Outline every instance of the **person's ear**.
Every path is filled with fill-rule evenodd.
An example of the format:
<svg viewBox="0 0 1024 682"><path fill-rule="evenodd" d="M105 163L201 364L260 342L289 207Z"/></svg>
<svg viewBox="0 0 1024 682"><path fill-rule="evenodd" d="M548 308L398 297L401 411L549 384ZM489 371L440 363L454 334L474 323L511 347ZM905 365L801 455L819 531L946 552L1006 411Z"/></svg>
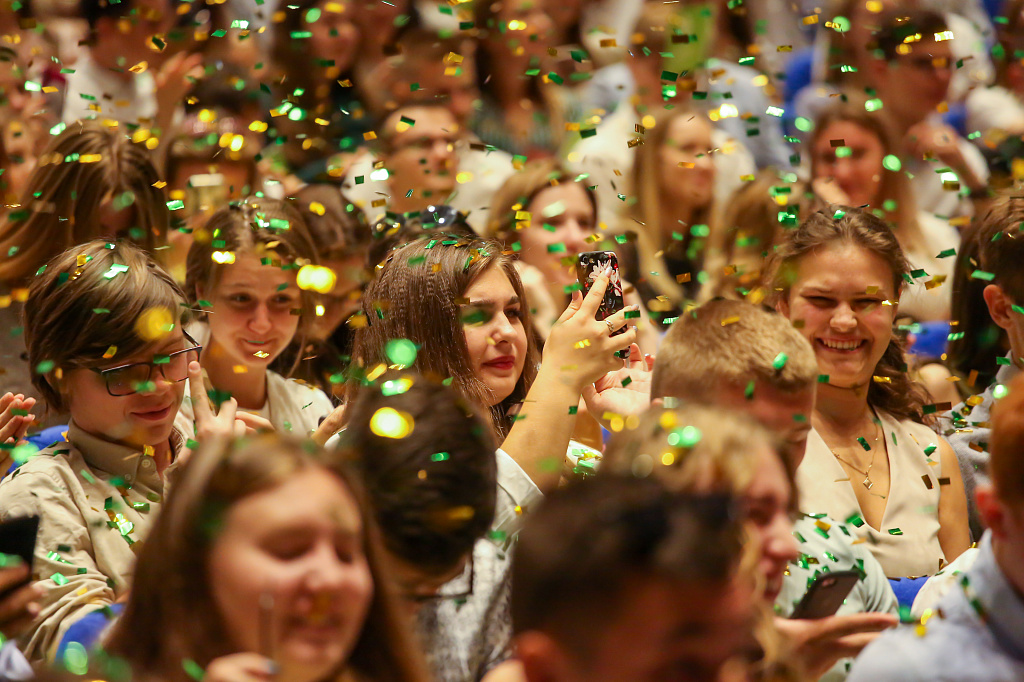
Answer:
<svg viewBox="0 0 1024 682"><path fill-rule="evenodd" d="M991 530L994 536L1004 538L1007 534L1007 517L1004 507L996 495L994 488L990 483L976 486L975 495L976 507L984 525Z"/></svg>
<svg viewBox="0 0 1024 682"><path fill-rule="evenodd" d="M1013 302L1006 294L998 284L988 284L983 291L983 296L989 311L990 316L995 323L1002 328L1009 329L1013 326L1012 309Z"/></svg>
<svg viewBox="0 0 1024 682"><path fill-rule="evenodd" d="M524 682L561 682L572 679L571 671L572 663L567 653L548 634L537 631L528 631L517 636L515 643L516 656L522 666Z"/></svg>
<svg viewBox="0 0 1024 682"><path fill-rule="evenodd" d="M788 319L790 315L790 307L788 299L790 292L786 292L784 296L780 297L775 304L775 310Z"/></svg>

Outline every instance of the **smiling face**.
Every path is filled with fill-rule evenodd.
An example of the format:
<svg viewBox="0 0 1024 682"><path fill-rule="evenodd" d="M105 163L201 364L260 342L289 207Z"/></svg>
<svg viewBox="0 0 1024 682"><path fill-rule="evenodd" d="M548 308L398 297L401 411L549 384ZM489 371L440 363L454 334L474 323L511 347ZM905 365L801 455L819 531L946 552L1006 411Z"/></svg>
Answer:
<svg viewBox="0 0 1024 682"><path fill-rule="evenodd" d="M279 266L263 265L257 255L238 251L234 263L223 267L220 279L210 292L198 291L198 298L209 300L212 305L208 318L210 333L209 354L223 352L232 363L253 368L265 368L287 347L297 333L300 317L290 312L302 306L294 270L284 271Z"/></svg>
<svg viewBox="0 0 1024 682"><path fill-rule="evenodd" d="M126 396L114 397L108 393L105 379L91 369L76 369L65 372L61 391L68 396L69 411L77 426L90 434L140 449L146 445L161 447L166 445L184 393L184 383L170 382L164 379L162 373L153 370L151 390ZM152 362L155 354L165 355L192 346L185 339L180 329L176 327L170 335L150 348L133 356L111 358L96 368L106 369L138 362Z"/></svg>
<svg viewBox="0 0 1024 682"><path fill-rule="evenodd" d="M832 179L847 196L852 206L861 206L866 204L877 205L881 204L879 195L882 179L884 151L881 140L871 132L850 121L834 121L819 132L812 151L813 157L814 178ZM833 141L841 141L840 146L832 147Z"/></svg>
<svg viewBox="0 0 1024 682"><path fill-rule="evenodd" d="M523 370L527 351L527 340L523 322L523 305L509 279L501 268L491 266L472 282L462 296L469 301L462 309L465 336L470 362L476 377L485 384L492 393L492 399L488 406L496 405L512 394Z"/></svg>
<svg viewBox="0 0 1024 682"><path fill-rule="evenodd" d="M242 499L228 511L222 529L211 550L208 563L210 589L227 633L237 651L259 652L272 658L281 668L280 678L302 682L325 679L341 667L359 638L375 586L363 548L362 524L355 499L342 481L322 468L308 468L292 475L285 483Z"/></svg>
<svg viewBox="0 0 1024 682"><path fill-rule="evenodd" d="M576 282L575 265L562 265L562 259L588 250L586 239L594 233L595 220L594 205L582 186L574 182L566 182L555 186L543 189L537 193L526 208L531 214L531 227L516 234L521 246L520 257L526 263L537 268L554 284L560 288ZM550 251L551 246L560 244L565 246L565 250Z"/></svg>
<svg viewBox="0 0 1024 682"><path fill-rule="evenodd" d="M436 203L441 201L455 188L458 160L456 147L462 138L462 132L453 114L443 107L432 106L428 107L407 107L399 110L390 116L385 123L385 127L393 127L395 132L388 145L389 149L383 162L389 173L388 183L394 195L405 195L410 189L417 193L432 197ZM402 117L415 122L411 125L401 122Z"/></svg>
<svg viewBox="0 0 1024 682"><path fill-rule="evenodd" d="M792 520L788 512L793 492L780 457L769 448L762 448L756 455L756 468L750 484L742 496L746 514L747 528L759 542L761 552L758 563L758 573L765 578L764 599L771 604L781 591L784 573L789 562L798 558L798 548L792 533Z"/></svg>
<svg viewBox="0 0 1024 682"><path fill-rule="evenodd" d="M788 297L780 303L779 310L793 322L814 347L820 373L829 376L828 383L833 386L848 388L867 386L889 343L897 307L898 293L894 289L893 272L883 258L867 249L847 243L832 243L805 255L796 263L795 276Z"/></svg>

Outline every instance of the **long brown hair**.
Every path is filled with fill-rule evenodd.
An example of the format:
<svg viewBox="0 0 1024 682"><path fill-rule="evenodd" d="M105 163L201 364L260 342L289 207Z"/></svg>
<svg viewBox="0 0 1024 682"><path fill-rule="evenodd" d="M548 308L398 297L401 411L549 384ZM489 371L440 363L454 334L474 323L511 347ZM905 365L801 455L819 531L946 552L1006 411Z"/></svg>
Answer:
<svg viewBox="0 0 1024 682"><path fill-rule="evenodd" d="M801 259L816 250L835 243L855 245L880 257L890 268L895 295L898 299L903 288L904 276L909 276L911 268L895 235L885 222L868 211L847 207L830 206L827 210L816 211L794 230L788 233L786 241L779 246L769 260L766 283L769 289L769 302L775 304L788 297ZM884 353L876 366L873 376L881 380L871 380L868 392L868 402L873 406L888 412L898 419L909 419L923 423L923 406L931 401L924 388L909 377L904 356L903 342L894 330Z"/></svg>
<svg viewBox="0 0 1024 682"><path fill-rule="evenodd" d="M146 148L131 141L122 130L94 121L73 123L51 142L39 159L21 199L21 207L10 212L0 231L0 250L5 256L0 262L0 282L21 283L49 260L72 246L98 238L128 237L150 252L165 242L170 220L164 192L157 188L161 180ZM127 234L114 236L102 222L101 207L109 200L124 211L134 207L136 219Z"/></svg>
<svg viewBox="0 0 1024 682"><path fill-rule="evenodd" d="M491 392L474 373L465 339L462 316L458 301L473 282L486 271L497 267L506 275L520 300L525 302L526 296L511 255L505 254L495 242L444 235L436 235L407 244L395 251L379 266L374 279L363 294L364 327L357 329L348 380L348 398L353 399L358 391L361 378L379 366L391 365L386 349L388 341L407 338L418 346L414 367L425 375L448 379L459 394L482 408L491 404ZM512 423L511 409L524 399L536 375L538 355L528 308L522 306L523 324L527 340L527 352L523 371L511 395L490 409L493 425L498 436L506 435Z"/></svg>
<svg viewBox="0 0 1024 682"><path fill-rule="evenodd" d="M683 290L667 271L659 255L665 246L663 238L665 231L660 213L662 184L660 177L660 156L668 138L668 133L675 121L684 117L707 116L703 113L681 105L660 115L654 128L648 131L645 142L638 147L632 175L632 189L637 200L631 211L633 222L637 225L635 247L638 259L638 272L635 276L645 278L658 294L666 296L676 304L685 298ZM713 196L708 205L695 211L691 223L695 225L707 225L712 234L715 230L714 200ZM691 226L679 226L684 238L680 246L688 252L693 247L701 251L701 257L694 259L699 263L703 258L703 247L695 242L690 230Z"/></svg>
<svg viewBox="0 0 1024 682"><path fill-rule="evenodd" d="M526 210L537 194L550 187L575 183L584 191L593 212L595 221L597 217L597 204L594 192L588 189L585 183L579 181L557 160L549 159L528 164L522 169L511 175L492 197L486 229L487 237L496 238L507 250L518 239L517 234L522 221L517 218L517 212ZM536 216L524 225L528 229L541 229L541 216Z"/></svg>
<svg viewBox="0 0 1024 682"><path fill-rule="evenodd" d="M298 472L319 467L337 476L357 499L363 526L363 547L374 583L373 597L362 631L343 669L336 672L333 679L341 681L350 670L356 672L360 680L420 682L426 679L383 563L378 530L357 482L341 463L309 443L272 433L249 440L207 444L192 455L139 555L130 600L106 642L106 653L125 660L140 678L179 682L192 680L181 665L189 659L204 669L215 659L235 652L210 587L209 564L210 552L217 541L216 530L233 505L247 497L283 484Z"/></svg>

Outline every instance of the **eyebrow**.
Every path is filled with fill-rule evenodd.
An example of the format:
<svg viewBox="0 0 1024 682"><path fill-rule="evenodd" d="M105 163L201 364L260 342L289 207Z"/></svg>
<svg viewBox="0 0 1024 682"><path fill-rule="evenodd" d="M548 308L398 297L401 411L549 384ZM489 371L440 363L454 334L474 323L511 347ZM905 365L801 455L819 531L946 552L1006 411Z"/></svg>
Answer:
<svg viewBox="0 0 1024 682"><path fill-rule="evenodd" d="M496 306L501 302L491 299L472 299L463 303L464 305L483 306ZM521 304L518 296L513 296L503 305L508 306Z"/></svg>

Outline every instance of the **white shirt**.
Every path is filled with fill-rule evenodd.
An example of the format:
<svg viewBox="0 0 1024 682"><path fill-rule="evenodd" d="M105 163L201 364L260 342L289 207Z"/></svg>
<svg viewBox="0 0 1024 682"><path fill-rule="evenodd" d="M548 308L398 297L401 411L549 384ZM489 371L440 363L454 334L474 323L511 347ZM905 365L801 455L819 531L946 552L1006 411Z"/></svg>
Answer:
<svg viewBox="0 0 1024 682"><path fill-rule="evenodd" d="M148 70L138 74L131 74L129 79L124 79L118 74L94 62L90 54L86 53L75 65L74 73L68 74L62 119L66 124L81 119L113 119L123 123L136 123L154 120L157 112L156 89L154 78Z"/></svg>

